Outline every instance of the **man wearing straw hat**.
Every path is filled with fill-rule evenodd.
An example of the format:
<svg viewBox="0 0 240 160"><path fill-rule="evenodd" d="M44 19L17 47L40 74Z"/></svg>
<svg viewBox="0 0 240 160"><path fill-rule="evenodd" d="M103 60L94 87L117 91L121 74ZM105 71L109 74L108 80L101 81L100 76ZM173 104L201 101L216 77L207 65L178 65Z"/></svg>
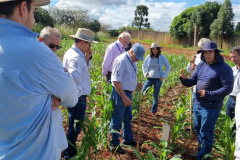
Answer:
<svg viewBox="0 0 240 160"><path fill-rule="evenodd" d="M181 83L185 86L190 87L196 84L196 98L195 103L193 108L194 118L194 122L195 130L198 134L198 154L193 156L199 160L203 159L204 155L210 153L213 145L214 133L214 129L222 107L224 98L227 95L232 92L234 79L233 76L232 69L225 63L223 57L219 54L223 51L217 49L217 44L214 42L205 42L203 49L199 49L197 53L202 53L201 58L202 62L198 65L193 73L190 78L187 78L181 69L180 74Z"/></svg>
<svg viewBox="0 0 240 160"><path fill-rule="evenodd" d="M74 38L74 43L70 49L66 52L63 58L63 65L64 69L68 71L73 78L75 82L78 92L78 98L79 96L78 103L72 108L68 108L69 117L68 115L69 122L68 129L67 138L70 143L68 144L68 148L64 151L64 155L65 159L68 159L76 155L77 152L75 146L76 148L75 142L76 144L77 137L81 130L80 123L76 124L76 128L74 127L76 120L83 120L85 116L86 106L86 99L87 95L89 95L91 91L91 82L90 77L89 70L92 64L91 63L90 59L92 55L91 44L92 42L97 43L97 42L93 40L94 38L94 34L91 30L84 28L79 28L76 33L75 35L70 35L70 37Z"/></svg>
<svg viewBox="0 0 240 160"><path fill-rule="evenodd" d="M31 31L35 22L33 13L36 6L40 6L49 4L50 0L0 0L0 118L0 160L9 160L22 159L26 160L39 159L45 160L60 159L61 155L61 151L67 147L67 142L64 131L62 127L61 112L58 107L59 103L72 107L77 103L77 92L73 78L68 75L62 68L62 64L56 55L45 45L37 40L37 33Z"/></svg>
<svg viewBox="0 0 240 160"><path fill-rule="evenodd" d="M141 91L142 87L142 83L137 83L137 66L136 62L143 59L145 52L144 48L141 44L137 43L128 51L124 53L119 56L114 60L112 73L111 80L113 86L112 97L114 108L111 120L111 131L112 137L111 144L114 150L121 154L125 154L125 150L121 149L119 138L119 133L113 132L115 131L120 132L120 127L123 121L124 122L123 129L123 144L129 145L136 146L137 144L133 137L133 134L131 126L132 114L132 92L138 87Z"/></svg>

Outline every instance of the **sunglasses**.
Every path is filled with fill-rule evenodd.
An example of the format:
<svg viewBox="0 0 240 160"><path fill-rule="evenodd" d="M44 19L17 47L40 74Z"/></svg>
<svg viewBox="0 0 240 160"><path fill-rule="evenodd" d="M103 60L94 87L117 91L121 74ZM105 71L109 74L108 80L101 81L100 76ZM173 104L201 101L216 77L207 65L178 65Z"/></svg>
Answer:
<svg viewBox="0 0 240 160"><path fill-rule="evenodd" d="M62 46L51 44L49 44L49 48L54 49L56 46L56 49L60 49L61 47Z"/></svg>

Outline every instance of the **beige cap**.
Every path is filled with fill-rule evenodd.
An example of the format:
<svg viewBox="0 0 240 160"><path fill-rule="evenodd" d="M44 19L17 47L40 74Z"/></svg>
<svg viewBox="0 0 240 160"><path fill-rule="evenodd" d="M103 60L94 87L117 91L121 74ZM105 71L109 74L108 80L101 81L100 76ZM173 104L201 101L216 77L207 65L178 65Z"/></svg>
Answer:
<svg viewBox="0 0 240 160"><path fill-rule="evenodd" d="M32 0L35 1L35 5L37 6L41 6L48 5L50 2L50 0ZM0 0L0 3L5 2L14 1L16 0Z"/></svg>
<svg viewBox="0 0 240 160"><path fill-rule="evenodd" d="M95 43L99 43L96 41L94 41L94 32L88 29L84 28L78 28L78 29L75 35L69 35L70 37L86 41Z"/></svg>

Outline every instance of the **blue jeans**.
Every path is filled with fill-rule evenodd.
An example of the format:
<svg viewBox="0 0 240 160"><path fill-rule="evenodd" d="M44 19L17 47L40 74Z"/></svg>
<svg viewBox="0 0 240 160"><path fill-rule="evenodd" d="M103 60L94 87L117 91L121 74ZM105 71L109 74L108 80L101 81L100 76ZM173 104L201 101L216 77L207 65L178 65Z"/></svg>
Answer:
<svg viewBox="0 0 240 160"><path fill-rule="evenodd" d="M227 100L226 107L226 112L227 116L231 118L232 120L235 116L235 109L236 101L230 96L229 95Z"/></svg>
<svg viewBox="0 0 240 160"><path fill-rule="evenodd" d="M131 124L132 116L132 106L124 106L121 96L118 94L114 87L113 88L112 95L113 105L114 103L114 108L111 120L111 131L114 130L118 132L120 132L120 127L123 121L123 142L130 143L134 141L133 136L132 128ZM112 137L111 144L116 147L120 144L120 142L119 138L120 134L112 132L111 133ZM125 91L126 96L132 100L132 93Z"/></svg>
<svg viewBox="0 0 240 160"><path fill-rule="evenodd" d="M217 120L219 116L220 110L221 112L221 107L215 108L205 108L201 106L200 106L195 103L194 106L194 110L193 108L194 114L193 113L194 119L194 131L198 133L198 148L197 159L200 160L205 156L203 155L210 153L212 149L214 136L214 131Z"/></svg>
<svg viewBox="0 0 240 160"><path fill-rule="evenodd" d="M162 83L159 78L149 78L145 81L142 91L143 92L149 87L153 85L154 85L154 88L153 101L151 112L154 113L158 112L157 111L158 103L158 98L160 90Z"/></svg>
<svg viewBox="0 0 240 160"><path fill-rule="evenodd" d="M68 110L68 122L69 120L68 129L67 138L70 143L68 141L68 147L64 152L64 158L67 159L68 159L75 156L77 152L75 143L76 143L78 135L81 131L81 129L80 124L76 124L76 130L74 127L74 121L77 120L84 120L86 108L86 96L81 96L80 98L79 96L78 103L72 108L67 108Z"/></svg>

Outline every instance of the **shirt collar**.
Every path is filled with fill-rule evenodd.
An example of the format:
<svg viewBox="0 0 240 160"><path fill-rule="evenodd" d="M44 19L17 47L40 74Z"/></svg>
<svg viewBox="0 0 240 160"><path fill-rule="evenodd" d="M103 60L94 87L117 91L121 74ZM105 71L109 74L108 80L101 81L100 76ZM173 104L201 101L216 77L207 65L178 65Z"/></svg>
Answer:
<svg viewBox="0 0 240 160"><path fill-rule="evenodd" d="M84 53L77 47L74 45L73 44L71 48L75 50L85 61L86 59Z"/></svg>
<svg viewBox="0 0 240 160"><path fill-rule="evenodd" d="M120 47L122 50L123 51L124 51L126 47L123 47L123 45L118 39L116 42Z"/></svg>
<svg viewBox="0 0 240 160"><path fill-rule="evenodd" d="M30 29L23 25L19 23L8 19L2 18L0 18L0 33L2 34L6 33L16 35L26 36L34 39L37 40L37 37L39 34L30 30Z"/></svg>

